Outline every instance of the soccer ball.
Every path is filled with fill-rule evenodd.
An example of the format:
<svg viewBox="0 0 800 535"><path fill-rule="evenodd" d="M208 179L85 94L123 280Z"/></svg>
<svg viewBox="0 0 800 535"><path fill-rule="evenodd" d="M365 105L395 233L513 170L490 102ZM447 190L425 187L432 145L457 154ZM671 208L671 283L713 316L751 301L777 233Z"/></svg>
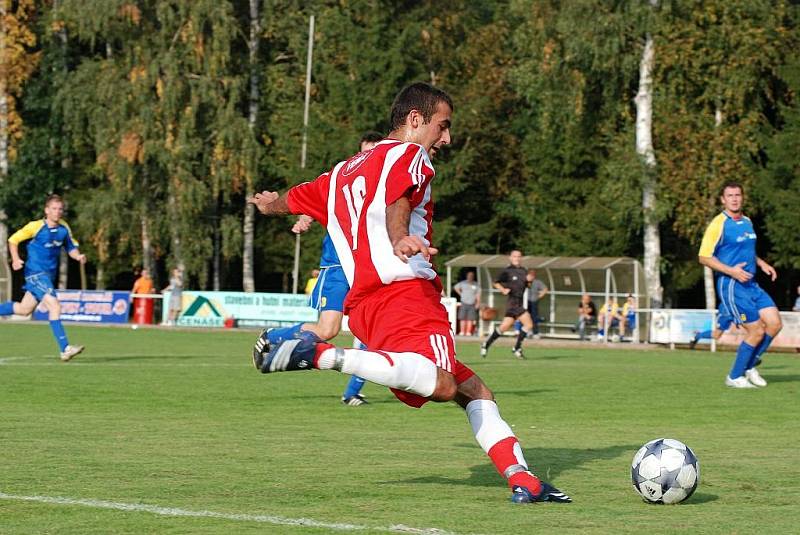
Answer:
<svg viewBox="0 0 800 535"><path fill-rule="evenodd" d="M693 494L699 484L699 462L690 448L678 440L665 438L660 438L649 442L640 448L634 457L631 466L631 476L633 487L646 502L664 504L675 504L683 501Z"/></svg>

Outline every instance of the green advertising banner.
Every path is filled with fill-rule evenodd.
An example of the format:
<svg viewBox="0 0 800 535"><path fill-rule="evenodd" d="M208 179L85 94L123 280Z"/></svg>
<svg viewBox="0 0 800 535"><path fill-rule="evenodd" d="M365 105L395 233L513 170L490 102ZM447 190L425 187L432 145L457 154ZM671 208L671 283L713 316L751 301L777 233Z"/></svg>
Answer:
<svg viewBox="0 0 800 535"><path fill-rule="evenodd" d="M308 297L304 295L292 294L197 291L183 291L181 297L181 312L176 324L180 326L199 327L224 327L226 319L234 319L239 327L266 327L279 326L303 322L317 322L318 312L308 305ZM163 295L165 307L162 307L162 324L167 322L171 295L169 291Z"/></svg>

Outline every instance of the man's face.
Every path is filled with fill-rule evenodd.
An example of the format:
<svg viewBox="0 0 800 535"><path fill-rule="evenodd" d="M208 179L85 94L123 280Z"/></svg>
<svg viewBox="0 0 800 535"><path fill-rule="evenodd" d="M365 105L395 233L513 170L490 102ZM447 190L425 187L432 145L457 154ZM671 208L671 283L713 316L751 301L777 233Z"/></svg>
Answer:
<svg viewBox="0 0 800 535"><path fill-rule="evenodd" d="M46 205L45 210L45 215L49 222L57 222L61 219L64 210L63 203L59 201L52 201Z"/></svg>
<svg viewBox="0 0 800 535"><path fill-rule="evenodd" d="M410 132L408 140L420 144L425 148L427 152L436 151L442 146L451 143L450 130L452 110L448 104L444 102L439 102L436 107L436 111L428 122L424 122L422 114L414 110L410 113L408 124L410 127Z"/></svg>
<svg viewBox="0 0 800 535"><path fill-rule="evenodd" d="M726 211L732 214L737 214L742 211L743 199L743 194L741 189L737 187L728 187L730 188L725 188L721 197L721 203Z"/></svg>
<svg viewBox="0 0 800 535"><path fill-rule="evenodd" d="M141 272L141 276L144 278L149 278L149 274L148 270L144 269Z"/></svg>
<svg viewBox="0 0 800 535"><path fill-rule="evenodd" d="M474 272L467 272L467 273L466 277L468 281L474 281L475 277L475 276Z"/></svg>
<svg viewBox="0 0 800 535"><path fill-rule="evenodd" d="M509 256L509 259L512 266L517 267L519 266L521 262L522 254L520 251L512 251Z"/></svg>
<svg viewBox="0 0 800 535"><path fill-rule="evenodd" d="M582 301L583 303L587 303L590 301L590 297L588 294L584 294L582 297Z"/></svg>

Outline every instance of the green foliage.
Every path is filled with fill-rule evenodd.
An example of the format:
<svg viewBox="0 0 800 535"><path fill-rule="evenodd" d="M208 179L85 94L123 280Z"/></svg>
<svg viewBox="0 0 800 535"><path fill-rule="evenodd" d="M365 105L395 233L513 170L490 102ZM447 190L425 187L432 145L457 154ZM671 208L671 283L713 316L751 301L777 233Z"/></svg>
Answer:
<svg viewBox="0 0 800 535"><path fill-rule="evenodd" d="M90 255L111 277L142 261L141 219L148 219L159 265L184 263L195 285L210 281L212 235L219 231L225 266L235 267L241 255L243 206L251 191L279 190L314 177L355 152L365 130L387 131L389 106L398 89L416 79L433 82L451 93L455 103L452 146L437 154L435 241L442 261L466 252L495 253L518 247L533 255L642 255L642 165L634 150L635 97L645 32L655 41L653 136L656 156L657 212L661 225L667 291L691 287L700 281L694 255L701 232L716 209L715 190L724 179L739 178L753 191L747 210L763 217L762 242L781 266L799 266L800 246L794 234L792 202L797 191L797 78L798 8L786 0L687 2L663 0L654 8L647 2L454 0L444 9L436 2L372 0L262 0L260 46L253 65L248 52L250 3L206 0L132 1L65 0L39 6L37 37L42 61L18 104L27 128L0 200L15 225L39 211L39 196L50 191L68 192L71 218ZM257 280L271 284L292 271L295 240L289 218L256 218ZM309 18L316 18L306 167L300 168ZM301 273L317 264L319 228L302 239ZM258 81L256 122L249 125L250 75L254 70ZM233 288L240 284L238 272L226 276Z"/></svg>

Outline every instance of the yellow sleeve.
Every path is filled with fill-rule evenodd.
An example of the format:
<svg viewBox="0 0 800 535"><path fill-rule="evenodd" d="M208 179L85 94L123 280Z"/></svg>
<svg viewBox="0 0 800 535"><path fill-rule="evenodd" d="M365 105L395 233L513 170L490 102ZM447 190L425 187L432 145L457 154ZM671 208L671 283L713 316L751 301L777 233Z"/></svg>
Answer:
<svg viewBox="0 0 800 535"><path fill-rule="evenodd" d="M716 247L722 236L724 224L726 218L724 214L720 214L713 219L707 228L704 234L698 256L705 257L713 257Z"/></svg>
<svg viewBox="0 0 800 535"><path fill-rule="evenodd" d="M44 220L37 220L35 221L31 221L12 235L8 240L11 243L17 244L34 238L44 224Z"/></svg>
<svg viewBox="0 0 800 535"><path fill-rule="evenodd" d="M67 229L70 240L76 249L80 246L79 242L75 239L69 226L64 220L59 220L59 223L65 227Z"/></svg>

